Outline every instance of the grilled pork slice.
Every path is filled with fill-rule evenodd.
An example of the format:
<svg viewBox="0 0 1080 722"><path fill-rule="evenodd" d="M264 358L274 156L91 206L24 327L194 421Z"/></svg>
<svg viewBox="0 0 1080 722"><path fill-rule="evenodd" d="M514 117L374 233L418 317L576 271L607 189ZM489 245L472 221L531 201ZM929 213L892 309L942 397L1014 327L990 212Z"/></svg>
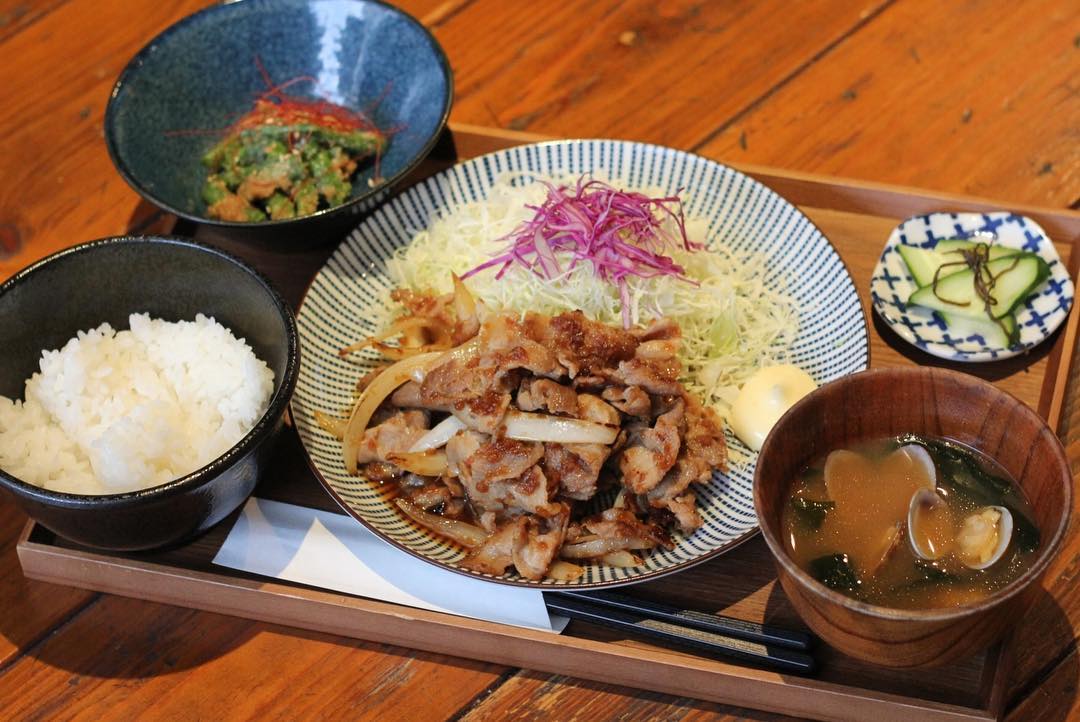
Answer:
<svg viewBox="0 0 1080 722"><path fill-rule="evenodd" d="M584 520L583 525L586 530L603 540L614 542L609 551L621 549L643 549L658 546L671 546L671 541L665 533L654 524L643 522L628 508L610 508L599 514Z"/></svg>
<svg viewBox="0 0 1080 722"><path fill-rule="evenodd" d="M681 530L685 533L690 533L702 525L703 521L696 505L696 500L693 492L687 492L676 497L665 500L665 508L672 512Z"/></svg>
<svg viewBox="0 0 1080 722"><path fill-rule="evenodd" d="M562 497L578 500L588 500L596 493L599 474L611 451L610 447L600 444L567 444L547 443L545 446L543 468L548 479L559 487Z"/></svg>
<svg viewBox="0 0 1080 722"><path fill-rule="evenodd" d="M449 472L460 479L464 479L466 475L471 473L465 462L473 454L487 441L488 436L468 429L457 433L446 443L445 450L447 458L447 464Z"/></svg>
<svg viewBox="0 0 1080 722"><path fill-rule="evenodd" d="M450 405L427 404L422 397L421 390L421 385L415 381L409 381L401 386L393 392L390 398L393 405L402 408L415 408L426 409L448 413L450 410Z"/></svg>
<svg viewBox="0 0 1080 722"><path fill-rule="evenodd" d="M496 434L501 426L505 415L511 404L511 394L493 389L476 398L456 402L453 406L453 414L468 427L487 434Z"/></svg>
<svg viewBox="0 0 1080 722"><path fill-rule="evenodd" d="M466 456L462 456L476 440L476 435L471 432L460 432L447 445L448 466L458 471L467 496L475 509L482 513L490 511L498 514L526 512L548 516L558 513L560 506L551 502L557 487L550 483L538 464L544 453L544 444L494 437L488 437Z"/></svg>
<svg viewBox="0 0 1080 722"><path fill-rule="evenodd" d="M621 362L633 358L638 342L630 333L620 328L589 320L581 311L573 311L549 318L532 313L525 319L529 329L535 339L554 351L559 363L566 368L572 378L581 375L594 375L605 369L614 368Z"/></svg>
<svg viewBox="0 0 1080 722"><path fill-rule="evenodd" d="M704 408L696 398L688 396L684 398L686 405L686 429L681 450L674 465L659 484L647 492L646 499L650 507L667 509L673 513L682 531L688 533L700 526L703 521L696 509L693 492L686 491L691 483L703 483L709 480L714 469L726 468L726 445L723 435L721 423L712 410Z"/></svg>
<svg viewBox="0 0 1080 722"><path fill-rule="evenodd" d="M559 363L549 347L529 335L524 324L511 315L492 315L482 324L478 336L479 343L486 363L504 371L512 369L524 369L537 376L556 378L565 375L565 370Z"/></svg>
<svg viewBox="0 0 1080 722"><path fill-rule="evenodd" d="M385 421L373 427L366 429L358 450L357 464L366 464L378 461L386 462L390 454L406 452L429 428L428 414L422 411L412 410L395 413Z"/></svg>
<svg viewBox="0 0 1080 722"><path fill-rule="evenodd" d="M524 517L518 517L503 524L460 563L464 568L497 576L505 573L506 569L514 563L514 550L524 544L526 539L526 521Z"/></svg>
<svg viewBox="0 0 1080 722"><path fill-rule="evenodd" d="M579 394L577 398L577 417L585 420L616 427L620 425L621 419L617 410L597 396L589 394Z"/></svg>
<svg viewBox="0 0 1080 722"><path fill-rule="evenodd" d="M519 441L503 437L490 439L476 450L466 461L466 466L469 472L466 476L466 483L471 483L477 488L485 491L493 482L520 477L543 457L543 445L536 442Z"/></svg>
<svg viewBox="0 0 1080 722"><path fill-rule="evenodd" d="M513 562L519 574L527 579L536 580L542 579L562 546L569 520L570 513L568 505L562 504L560 511L548 518L528 518L524 542L515 548L513 554Z"/></svg>
<svg viewBox="0 0 1080 722"><path fill-rule="evenodd" d="M652 406L650 397L644 390L637 386L620 387L616 386L607 386L601 393L602 398L621 412L630 416L646 417L650 415Z"/></svg>
<svg viewBox="0 0 1080 722"><path fill-rule="evenodd" d="M451 358L436 365L427 372L420 386L418 405L428 408L450 408L457 402L478 398L494 388L497 381L498 368L491 366L482 366L480 356L476 354L459 358Z"/></svg>
<svg viewBox="0 0 1080 722"><path fill-rule="evenodd" d="M523 411L544 411L554 414L573 416L578 415L578 401L577 394L573 389L546 378L527 378L521 382L516 398L516 406Z"/></svg>
<svg viewBox="0 0 1080 722"><path fill-rule="evenodd" d="M683 387L678 380L680 365L673 359L635 358L620 362L617 368L606 373L609 382L626 386L638 386L653 395L675 395L683 393Z"/></svg>
<svg viewBox="0 0 1080 722"><path fill-rule="evenodd" d="M465 568L494 575L501 575L512 565L522 577L533 580L542 579L562 546L569 520L569 507L564 504L558 506L555 514L549 517L515 517L503 523L477 548L470 553L460 564Z"/></svg>
<svg viewBox="0 0 1080 722"><path fill-rule="evenodd" d="M669 410L657 417L655 425L650 428L639 425L631 427L628 443L619 456L618 466L622 474L624 486L637 494L644 494L658 485L676 461L681 445L681 435L685 425L685 403L682 398L676 398Z"/></svg>

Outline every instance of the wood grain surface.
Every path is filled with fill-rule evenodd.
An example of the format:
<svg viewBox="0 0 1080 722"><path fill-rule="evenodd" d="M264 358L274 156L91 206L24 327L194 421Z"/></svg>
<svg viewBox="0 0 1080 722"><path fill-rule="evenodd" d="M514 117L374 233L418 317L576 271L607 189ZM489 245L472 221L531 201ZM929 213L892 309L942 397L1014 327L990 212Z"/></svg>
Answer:
<svg viewBox="0 0 1080 722"><path fill-rule="evenodd" d="M431 26L452 61L458 92L452 120L558 135L632 138L701 150L722 160L844 175L1053 207L1068 207L1080 200L1080 16L1071 0L865 1L608 2L506 3L494 0L410 1L399 3ZM0 707L17 717L170 715L187 718L318 716L359 717L365 712L401 719L480 718L776 718L674 698L283 629L272 625L77 591L22 579L12 546L25 518L5 499L0 501ZM206 0L131 3L120 0L1 0L0 5L0 160L0 279L53 250L148 223L157 217L114 172L102 142L101 125L110 87L128 58L150 38ZM1020 623L1008 708L1013 719L1065 719L1075 707L1078 670L1075 639L1080 631L1079 534L1074 531L1044 583L1048 592ZM865 253L878 254L887 225L870 220L865 225ZM1023 386L1038 370L1021 364L998 373ZM1071 459L1080 460L1080 422L1065 426ZM911 353L886 341L874 356Z"/></svg>
<svg viewBox="0 0 1080 722"><path fill-rule="evenodd" d="M1080 21L1075 5L1066 0L943 2L919 0L893 3L875 21L840 44L792 82L785 84L702 146L701 150L719 157L972 194L1007 201L1066 207L1080 199L1080 84L1077 79Z"/></svg>

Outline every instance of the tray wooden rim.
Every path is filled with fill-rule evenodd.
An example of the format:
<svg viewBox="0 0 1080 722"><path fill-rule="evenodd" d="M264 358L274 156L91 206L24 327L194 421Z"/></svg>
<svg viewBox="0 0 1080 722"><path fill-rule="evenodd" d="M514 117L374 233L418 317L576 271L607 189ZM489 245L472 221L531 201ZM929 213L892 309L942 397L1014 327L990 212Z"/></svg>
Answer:
<svg viewBox="0 0 1080 722"><path fill-rule="evenodd" d="M994 720L992 711L874 691L806 677L791 676L678 653L566 636L414 608L270 580L258 581L67 549L30 541L35 524L29 521L16 546L25 573L32 579L229 615L511 666L531 669L786 714L831 713L848 706L849 715L828 714L829 719L863 719L872 714L894 715L901 709L919 712L923 720ZM820 709L807 709L804 691L821 695ZM614 664L620 670L618 675L602 674ZM284 612L271 608L268 599L275 605L284 602ZM537 655L536 648L554 653ZM471 633L461 638L462 629Z"/></svg>
<svg viewBox="0 0 1080 722"><path fill-rule="evenodd" d="M774 712L832 719L864 719L876 714L893 719L916 711L922 719L959 720L994 720L1001 712L1009 666L1004 643L987 653L979 688L980 706L957 705L816 679L788 676L674 652L542 632L407 607L272 580L258 581L237 577L228 569L215 573L61 547L30 540L37 525L29 521L16 545L24 575L33 579L99 591L434 652ZM959 195L740 164L728 164L771 187L798 207L826 208L861 215L904 217L941 209L977 211L1009 209L1036 219L1057 242L1075 247L1080 239L1080 212L1018 205ZM1057 432L1080 316L1072 312L1050 356L1037 409ZM451 123L451 131L460 157L471 157L517 144L553 139L526 133ZM1072 251L1069 262L1071 275L1076 278L1080 255Z"/></svg>

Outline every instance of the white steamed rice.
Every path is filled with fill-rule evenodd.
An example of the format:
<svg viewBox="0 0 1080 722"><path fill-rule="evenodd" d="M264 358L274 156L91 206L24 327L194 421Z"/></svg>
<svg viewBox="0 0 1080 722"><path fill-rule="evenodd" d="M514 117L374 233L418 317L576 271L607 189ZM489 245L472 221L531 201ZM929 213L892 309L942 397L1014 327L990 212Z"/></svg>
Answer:
<svg viewBox="0 0 1080 722"><path fill-rule="evenodd" d="M212 318L198 315L194 321L168 322L151 318L146 314L131 314L129 331L116 332L107 324L78 334L60 350L43 351L40 368L26 383L24 403L0 396L0 468L21 480L52 490L89 495L120 493L160 485L206 465L241 440L265 412L273 387L273 373L249 346Z"/></svg>

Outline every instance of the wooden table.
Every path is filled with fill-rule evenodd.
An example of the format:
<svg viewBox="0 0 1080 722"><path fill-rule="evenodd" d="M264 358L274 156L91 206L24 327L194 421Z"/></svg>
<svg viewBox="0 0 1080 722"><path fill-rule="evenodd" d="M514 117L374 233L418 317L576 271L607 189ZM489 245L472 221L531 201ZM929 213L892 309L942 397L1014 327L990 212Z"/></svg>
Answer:
<svg viewBox="0 0 1080 722"><path fill-rule="evenodd" d="M1080 16L1070 0L941 3L930 0L824 0L705 3L680 1L519 3L490 0L407 0L401 5L432 27L454 66L457 94L452 120L564 136L633 138L685 148L734 163L762 164L1061 208L1080 206ZM0 709L31 717L165 716L198 719L261 716L376 716L405 719L551 717L643 719L740 717L780 719L773 715L301 631L274 625L26 581L13 549L26 518L6 498L0 501ZM50 251L81 241L154 225L157 217L113 171L102 141L102 119L110 86L129 57L157 32L205 2L133 3L116 0L0 0L0 92L7 96L0 106L0 279ZM1074 530L1045 584L1065 616L1066 637L1024 648L1026 677L1015 680L1006 714L1015 719L1063 718L1078 707L1080 587L1076 582L1080 534ZM1080 442L1068 452L1080 460Z"/></svg>

